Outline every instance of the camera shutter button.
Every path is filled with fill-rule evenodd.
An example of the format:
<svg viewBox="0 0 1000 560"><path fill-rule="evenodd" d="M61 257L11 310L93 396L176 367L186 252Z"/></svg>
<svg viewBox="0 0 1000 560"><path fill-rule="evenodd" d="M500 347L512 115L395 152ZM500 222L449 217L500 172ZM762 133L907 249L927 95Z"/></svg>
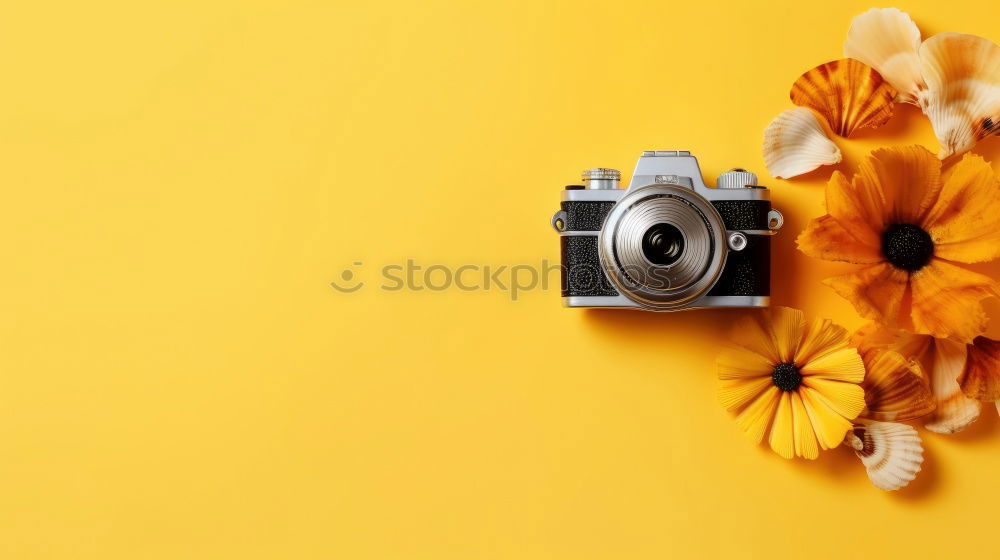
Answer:
<svg viewBox="0 0 1000 560"><path fill-rule="evenodd" d="M724 189L735 189L752 187L757 185L758 178L754 173L741 169L737 168L724 173L717 178L717 188Z"/></svg>

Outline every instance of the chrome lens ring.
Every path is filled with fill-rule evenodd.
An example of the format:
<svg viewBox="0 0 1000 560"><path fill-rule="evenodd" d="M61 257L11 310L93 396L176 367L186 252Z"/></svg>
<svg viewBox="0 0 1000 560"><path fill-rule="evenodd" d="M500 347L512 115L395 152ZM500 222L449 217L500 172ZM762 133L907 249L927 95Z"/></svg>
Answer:
<svg viewBox="0 0 1000 560"><path fill-rule="evenodd" d="M618 223L614 244L616 260L623 273L636 284L659 290L676 290L689 286L702 277L713 250L709 226L700 213L683 200L669 195L660 195L647 198L634 205L631 212L626 213ZM675 261L665 265L651 261L644 250L644 242L649 234L662 224L668 224L681 234L683 240Z"/></svg>
<svg viewBox="0 0 1000 560"><path fill-rule="evenodd" d="M655 185L635 189L620 200L608 215L600 235L600 258L606 273L619 292L643 307L664 310L681 308L708 291L715 283L724 265L726 256L725 229L722 219L711 203L687 188L670 185ZM649 241L649 233L664 225L681 234L680 250L669 252L674 258L656 262L650 258L643 240Z"/></svg>

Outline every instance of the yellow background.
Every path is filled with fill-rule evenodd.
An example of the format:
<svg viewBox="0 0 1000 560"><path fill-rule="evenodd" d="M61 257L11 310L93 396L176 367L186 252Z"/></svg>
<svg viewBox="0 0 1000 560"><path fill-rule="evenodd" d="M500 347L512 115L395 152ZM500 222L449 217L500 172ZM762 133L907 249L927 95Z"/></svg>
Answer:
<svg viewBox="0 0 1000 560"><path fill-rule="evenodd" d="M783 459L748 442L715 400L714 355L737 311L656 314L562 309L555 285L512 301L506 291L380 292L379 267L413 258L418 264L535 264L558 260L558 239L548 224L562 189L585 167L606 166L629 172L643 149L690 149L709 180L734 165L756 169L787 221L775 245L773 301L859 327L853 309L818 282L846 267L810 260L794 251L794 236L820 212L825 170L792 183L768 178L759 151L763 127L785 108L790 82L814 65L839 57L850 18L871 6L865 2L314 2L102 2L92 3L8 3L0 20L0 263L0 557L13 559L442 558L913 557L976 555L994 550L1000 465L1000 422L991 406L967 433L949 437L925 433L926 467L912 487L891 495L872 488L854 455L840 448L813 462ZM961 30L1000 40L1000 9L988 2L915 1L904 4L926 34ZM918 142L937 149L927 121L914 109L902 106L890 125L841 144L847 172L873 146ZM329 287L346 268L368 284L350 296ZM977 150L1000 163L1000 141L991 138Z"/></svg>

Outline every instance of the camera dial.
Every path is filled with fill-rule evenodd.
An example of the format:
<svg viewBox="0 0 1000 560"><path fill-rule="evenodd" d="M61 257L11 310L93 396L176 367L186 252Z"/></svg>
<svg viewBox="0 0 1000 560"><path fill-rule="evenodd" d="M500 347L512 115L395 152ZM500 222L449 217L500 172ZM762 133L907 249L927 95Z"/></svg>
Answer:
<svg viewBox="0 0 1000 560"><path fill-rule="evenodd" d="M716 182L717 188L724 189L731 189L750 188L757 185L758 179L754 173L738 168L734 168L718 177Z"/></svg>
<svg viewBox="0 0 1000 560"><path fill-rule="evenodd" d="M581 174L581 178L585 183L586 189L597 190L618 189L621 176L620 171L614 169L604 168L594 168L585 170Z"/></svg>

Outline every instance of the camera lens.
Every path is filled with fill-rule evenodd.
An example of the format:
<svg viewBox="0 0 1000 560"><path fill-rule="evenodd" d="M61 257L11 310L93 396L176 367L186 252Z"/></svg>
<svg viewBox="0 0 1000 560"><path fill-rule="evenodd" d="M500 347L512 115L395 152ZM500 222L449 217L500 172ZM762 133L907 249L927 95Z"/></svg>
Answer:
<svg viewBox="0 0 1000 560"><path fill-rule="evenodd" d="M646 308L667 310L684 307L711 289L720 274L726 259L725 226L719 213L710 202L689 189L672 185L651 185L633 190L620 199L609 213L602 227L599 242L601 263L608 277L619 293Z"/></svg>
<svg viewBox="0 0 1000 560"><path fill-rule="evenodd" d="M681 257L684 249L684 236L678 228L668 223L658 223L648 229L642 239L642 250L645 257L654 265L667 266L673 264Z"/></svg>

